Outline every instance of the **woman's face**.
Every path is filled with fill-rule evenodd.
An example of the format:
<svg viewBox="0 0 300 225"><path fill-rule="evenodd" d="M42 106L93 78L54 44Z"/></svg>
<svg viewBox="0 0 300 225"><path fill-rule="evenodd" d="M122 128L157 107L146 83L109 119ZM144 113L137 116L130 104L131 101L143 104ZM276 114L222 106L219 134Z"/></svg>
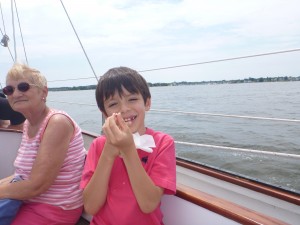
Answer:
<svg viewBox="0 0 300 225"><path fill-rule="evenodd" d="M21 78L16 80L14 79L7 79L6 86L10 92L13 91L10 95L7 95L7 100L8 98L9 103L15 112L16 111L25 114L37 108L40 104L46 102L42 99L44 98L45 99L47 95L47 88L40 87L37 85L32 83L29 79Z"/></svg>

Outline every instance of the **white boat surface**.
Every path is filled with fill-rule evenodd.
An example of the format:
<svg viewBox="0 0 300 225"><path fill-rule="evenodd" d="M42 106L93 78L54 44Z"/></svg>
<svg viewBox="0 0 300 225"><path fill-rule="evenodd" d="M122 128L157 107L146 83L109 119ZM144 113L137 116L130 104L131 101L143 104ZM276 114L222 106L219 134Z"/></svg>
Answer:
<svg viewBox="0 0 300 225"><path fill-rule="evenodd" d="M290 224L294 225L299 224L300 218L300 197L298 194L283 190L264 184L236 176L220 171L199 165L179 159L177 159L177 193L173 196L164 196L161 205L164 216L164 221L165 225L194 225L203 224L208 225L253 224ZM0 141L1 145L0 152L0 178L10 175L14 172L13 162L20 144L22 132L18 131L6 129L0 129ZM88 149L91 142L98 135L88 132L83 132L86 150ZM77 224L88 224L92 216L83 213L82 218Z"/></svg>

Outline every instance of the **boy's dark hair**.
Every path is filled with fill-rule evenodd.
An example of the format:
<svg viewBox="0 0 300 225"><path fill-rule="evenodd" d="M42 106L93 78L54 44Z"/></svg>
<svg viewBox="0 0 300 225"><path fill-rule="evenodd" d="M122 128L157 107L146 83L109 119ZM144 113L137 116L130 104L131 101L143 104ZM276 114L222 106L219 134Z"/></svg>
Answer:
<svg viewBox="0 0 300 225"><path fill-rule="evenodd" d="M146 103L146 100L151 97L150 91L147 83L145 79L136 71L127 67L117 67L108 70L103 76L101 76L96 88L96 99L98 107L105 115L106 113L104 106L104 101L115 94L116 90L121 97L123 93L122 87L124 87L128 92L136 94L140 93L143 97L144 103Z"/></svg>

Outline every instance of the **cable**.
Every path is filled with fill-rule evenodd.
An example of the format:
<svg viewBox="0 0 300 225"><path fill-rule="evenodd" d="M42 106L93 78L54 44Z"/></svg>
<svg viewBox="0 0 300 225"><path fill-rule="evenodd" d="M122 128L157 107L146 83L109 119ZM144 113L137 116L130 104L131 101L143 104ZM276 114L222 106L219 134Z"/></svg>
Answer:
<svg viewBox="0 0 300 225"><path fill-rule="evenodd" d="M170 113L170 112L174 113L187 114L197 115L212 116L224 117L239 118L249 119L264 120L276 121L289 122L293 122L300 123L300 120L296 119L289 119L279 118L263 117L245 116L238 115L234 115L218 114L208 113L190 112L179 111L165 110L161 110L151 109L151 111L164 112Z"/></svg>
<svg viewBox="0 0 300 225"><path fill-rule="evenodd" d="M20 33L23 46L23 48L26 60L27 66L28 64L27 54L26 51L24 41L22 33L20 21L17 8L16 1L14 0L14 1L16 12L17 17L19 26Z"/></svg>
<svg viewBox="0 0 300 225"><path fill-rule="evenodd" d="M266 154L276 156L281 156L293 158L299 158L300 160L300 155L295 154L283 153L274 152L268 151L256 150L252 149L248 149L232 147L221 146L213 145L204 144L194 143L187 142L175 141L175 143L180 144L192 146L206 147L213 148L224 149L237 151L248 152L262 154Z"/></svg>
<svg viewBox="0 0 300 225"><path fill-rule="evenodd" d="M64 5L62 1L63 0L60 0L61 3L67 16L72 27L75 34L76 35L79 42L84 53L91 68L97 81L98 81L98 78L89 59L83 46L77 33L70 18Z"/></svg>
<svg viewBox="0 0 300 225"><path fill-rule="evenodd" d="M6 33L4 19L2 10L1 1L0 3L0 8L1 12L2 20L4 31L4 33ZM2 29L1 31L1 32L3 36Z"/></svg>
<svg viewBox="0 0 300 225"><path fill-rule="evenodd" d="M295 49L280 51L265 53L258 54L252 55L243 56L230 58L220 59L208 61L201 62L197 63L185 64L172 66L166 67L157 68L151 69L141 70L138 72L147 72L159 70L163 70L176 68L183 67L193 66L197 65L206 64L219 62L236 60L248 58L260 57L270 55L280 54L293 52L300 51L300 47L299 49Z"/></svg>
<svg viewBox="0 0 300 225"><path fill-rule="evenodd" d="M173 69L181 67L185 67L194 66L205 64L216 63L226 61L230 61L243 59L248 58L260 57L264 56L280 54L295 52L299 52L300 50L300 48L296 48L298 49L293 49L280 51L265 53L251 55L236 57L220 59L208 61L206 61L195 63L186 64L170 66L169 67L165 67L150 69L142 70L138 70L138 72L148 72L160 70ZM90 79L90 78L91 77L86 78L80 78L68 79L71 80ZM68 81L66 80L53 80L51 81L48 82L63 81Z"/></svg>
<svg viewBox="0 0 300 225"><path fill-rule="evenodd" d="M0 1L0 6L2 21L4 29L4 31L3 33L1 27L0 29L1 33L4 37L5 34L7 37L6 33L4 19L2 9L1 3ZM5 46L3 47L7 47L13 61L14 61L14 59L9 47L8 48L8 43L7 46Z"/></svg>

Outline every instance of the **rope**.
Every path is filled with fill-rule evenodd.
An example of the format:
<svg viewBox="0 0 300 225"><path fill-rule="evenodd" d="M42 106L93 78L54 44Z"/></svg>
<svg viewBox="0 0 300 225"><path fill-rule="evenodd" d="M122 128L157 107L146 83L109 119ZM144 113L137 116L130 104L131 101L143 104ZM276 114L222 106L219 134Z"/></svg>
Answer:
<svg viewBox="0 0 300 225"><path fill-rule="evenodd" d="M167 67L156 68L152 69L141 70L138 72L147 72L159 70L163 70L176 68L183 67L193 66L197 65L206 64L219 62L236 60L248 58L258 57L271 55L287 53L300 51L300 47L299 49L295 49L280 51L265 53L258 54L252 55L243 56L230 58L220 59L215 60L207 61L196 63L187 64L171 66Z"/></svg>
<svg viewBox="0 0 300 225"><path fill-rule="evenodd" d="M96 78L94 77L88 77L84 78L80 78L66 79L57 80L47 81L48 82L54 82L63 81L76 80L92 79Z"/></svg>
<svg viewBox="0 0 300 225"><path fill-rule="evenodd" d="M54 101L48 100L46 101L57 103L73 104L79 105L90 106L97 106L94 104L80 103L75 102L71 102L59 101Z"/></svg>
<svg viewBox="0 0 300 225"><path fill-rule="evenodd" d="M249 152L262 154L266 154L276 156L280 156L294 158L300 158L300 155L284 153L280 153L276 152L266 151L251 149L240 148L232 147L221 146L205 144L195 143L176 141L175 142L175 143L180 144L194 146L203 147L207 147L220 149L224 149L243 152ZM219 114L204 113L190 112L177 111L161 110L155 110L153 111L164 112L178 112L182 113L199 115L214 116L235 117L249 119L257 119L264 120L262 119L279 121L294 122L300 122L300 120L291 120L287 119L271 118L256 117L242 116L238 116ZM48 101L51 102L60 103L73 104L87 106L95 106L95 104L90 104L73 102L57 101Z"/></svg>
<svg viewBox="0 0 300 225"><path fill-rule="evenodd" d="M89 64L92 70L97 81L98 81L98 78L89 59L83 46L77 33L70 18L66 9L62 1L63 0L60 0L61 3L68 18L70 23L77 38L86 57Z"/></svg>
<svg viewBox="0 0 300 225"><path fill-rule="evenodd" d="M0 8L1 12L2 20L4 31L4 33L6 33L4 19L2 10L1 1L0 3ZM2 29L1 31L1 32L3 36Z"/></svg>
<svg viewBox="0 0 300 225"><path fill-rule="evenodd" d="M165 112L170 113L168 112L184 114L196 115L213 116L224 117L241 118L249 119L264 120L278 121L289 122L294 122L299 123L300 121L300 120L296 119L291 119L279 118L261 117L248 116L236 115L217 114L209 113L190 112L178 111L167 110L163 110L151 109L151 111L161 112Z"/></svg>
<svg viewBox="0 0 300 225"><path fill-rule="evenodd" d="M3 34L1 27L0 30L2 35L4 36L6 33L4 20L3 15L1 3L0 1L0 6L2 21L4 29L4 33ZM13 61L14 61L14 59L9 47L7 46L9 52Z"/></svg>
<svg viewBox="0 0 300 225"><path fill-rule="evenodd" d="M300 51L300 47L299 49L295 49L280 51L265 53L258 54L252 55L244 56L229 58L213 60L209 61L205 61L201 62L188 64L178 65L173 66L165 67L150 69L142 70L138 70L138 72L147 72L160 70L171 69L182 67L194 66L204 64L215 63L225 61L229 61L243 59L248 58L265 56L279 54L287 53L296 52ZM47 81L49 82L64 81L73 80L90 79L93 77L89 77L85 78L78 78L61 80L57 80ZM97 76L95 75L97 80L98 80ZM81 43L79 39L80 45ZM75 29L74 32L76 33Z"/></svg>
<svg viewBox="0 0 300 225"><path fill-rule="evenodd" d="M22 33L20 21L17 8L16 1L14 0L14 1L16 12L17 17L19 26L20 33L23 46L24 53L26 60L27 66L28 64L27 54L26 51L24 41Z"/></svg>
<svg viewBox="0 0 300 225"><path fill-rule="evenodd" d="M12 19L13 35L14 44L15 60L14 59L15 63L17 60L17 56L16 41L15 29L14 20L14 15L13 4L13 0L11 0L11 7Z"/></svg>
<svg viewBox="0 0 300 225"><path fill-rule="evenodd" d="M300 123L300 120L296 119L275 118L265 117L258 117L248 116L236 115L218 114L209 113L191 112L178 111L168 110L164 110L150 109L150 111L157 112L175 113L193 115L211 116L226 117L238 118L247 119L266 120L273 121L292 122ZM51 101L49 102L54 102L68 104L74 104L90 106L96 106L96 104L90 104L74 102L58 101Z"/></svg>
<svg viewBox="0 0 300 225"><path fill-rule="evenodd" d="M300 160L300 155L284 153L273 152L269 151L265 151L250 149L239 148L233 147L220 146L214 145L203 144L195 143L183 142L179 141L175 141L175 143L179 144L202 147L216 148L220 149L224 149L236 151L249 152L263 154L271 155L276 156L280 156L292 158L299 158Z"/></svg>

